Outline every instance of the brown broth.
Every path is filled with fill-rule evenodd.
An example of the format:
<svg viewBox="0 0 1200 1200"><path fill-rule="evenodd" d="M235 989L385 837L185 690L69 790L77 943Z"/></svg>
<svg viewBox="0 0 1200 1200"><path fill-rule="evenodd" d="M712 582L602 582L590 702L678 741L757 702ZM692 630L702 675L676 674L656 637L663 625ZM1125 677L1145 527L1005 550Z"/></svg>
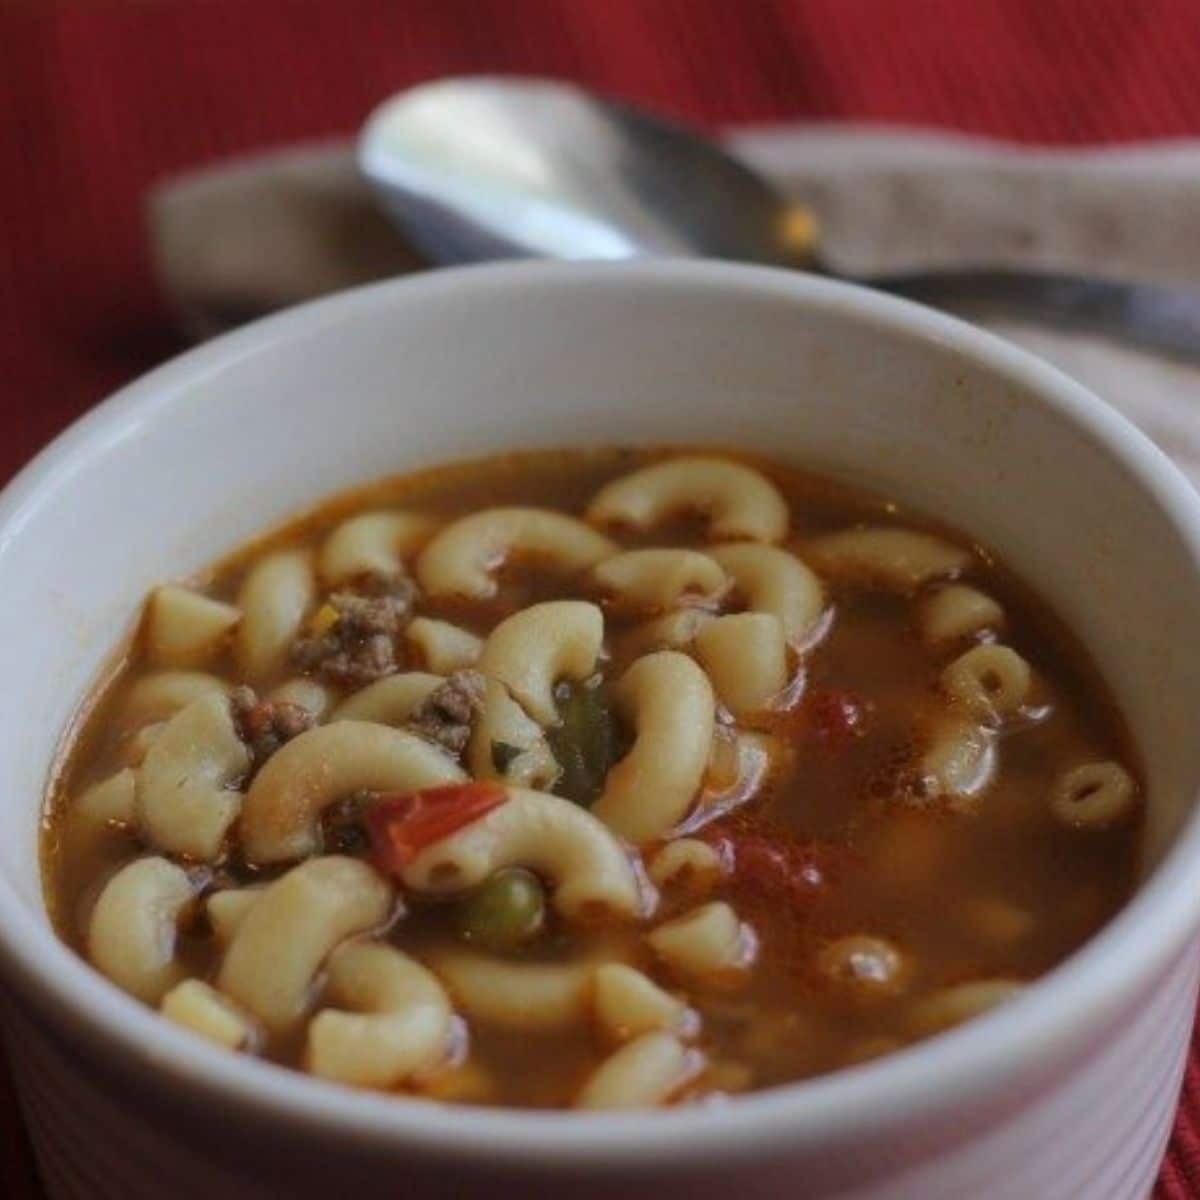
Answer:
<svg viewBox="0 0 1200 1200"><path fill-rule="evenodd" d="M832 587L833 617L828 633L806 657L803 706L822 694L850 692L871 706L864 735L831 746L805 732L795 735L794 770L706 831L708 837L778 845L821 877L809 890L787 891L739 870L717 888L761 939L757 963L741 986L729 989L682 986L653 959L640 928L603 931L604 940L621 944L627 959L672 991L683 992L704 1021L699 1043L713 1066L686 1097L781 1084L845 1066L882 1047L913 1041L912 1007L937 989L978 978L1033 979L1058 963L1103 925L1133 891L1141 825L1135 818L1105 831L1075 831L1053 820L1045 799L1056 774L1080 762L1113 758L1136 770L1136 760L1104 684L1068 633L1032 594L979 548L965 577L1000 601L1006 612L1004 640L1034 665L1037 701L1050 715L1002 735L998 776L973 813L904 804L891 787L895 764L911 757L916 715L934 701L945 654L933 654L915 634L911 598L849 587ZM413 508L450 518L497 504L535 504L579 514L601 484L673 451L618 450L521 453L427 470L337 498L216 567L197 585L216 598L232 598L246 570L266 548L316 545L347 514L387 505ZM47 902L61 937L84 954L87 916L104 882L123 864L147 852L132 831L116 828L86 842L71 822L71 803L86 786L118 769L129 734L118 714L131 685L149 671L137 638L124 661L94 702L70 744L46 808L42 860ZM471 1027L467 1062L435 1079L428 1090L442 1098L530 1107L564 1107L609 1049L590 1031L534 1035ZM774 481L790 504L795 540L866 521L923 528L964 544L962 538L885 500L772 463L747 459ZM888 938L910 964L907 985L898 995L869 1001L829 982L814 965L829 940L856 932ZM485 634L503 616L539 599L586 595L577 581L531 570L506 570L498 598L482 604L420 602L418 610ZM416 957L455 939L449 904L416 903L388 936ZM213 978L219 958L201 923L181 938L181 955L194 975ZM618 536L625 545L704 545L702 524L681 520L642 537ZM550 961L587 950L590 938L552 922L552 934L527 953ZM300 1066L300 1036L266 1045L266 1057ZM231 655L205 668L237 680ZM610 612L606 634L618 646L625 624ZM682 907L667 896L665 915Z"/></svg>

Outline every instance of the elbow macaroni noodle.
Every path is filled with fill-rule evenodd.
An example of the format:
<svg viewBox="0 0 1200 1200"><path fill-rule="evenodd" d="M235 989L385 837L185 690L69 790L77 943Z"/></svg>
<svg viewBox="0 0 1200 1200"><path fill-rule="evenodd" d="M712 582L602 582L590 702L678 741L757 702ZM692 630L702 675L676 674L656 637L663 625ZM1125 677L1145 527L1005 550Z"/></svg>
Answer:
<svg viewBox="0 0 1200 1200"><path fill-rule="evenodd" d="M211 692L226 694L230 689L229 685L217 676L202 672L169 670L151 673L140 678L130 690L120 709L118 720L120 726L136 730L147 725L164 721L195 700Z"/></svg>
<svg viewBox="0 0 1200 1200"><path fill-rule="evenodd" d="M1027 662L1009 647L995 644L977 646L965 652L951 663L942 673L942 686L949 696L960 704L973 716L980 719L1000 719L1013 716L1026 704L1032 687L1032 673Z"/></svg>
<svg viewBox="0 0 1200 1200"><path fill-rule="evenodd" d="M474 666L478 661L484 646L483 640L466 630L445 621L417 617L408 625L405 635L409 643L417 649L427 670L443 675L447 675L461 669Z"/></svg>
<svg viewBox="0 0 1200 1200"><path fill-rule="evenodd" d="M598 1024L611 1040L624 1041L652 1032L666 1032L682 1038L695 1034L698 1028L697 1014L641 972L624 964L609 962L594 968L592 985L595 1013Z"/></svg>
<svg viewBox="0 0 1200 1200"><path fill-rule="evenodd" d="M496 592L494 571L511 556L532 557L566 572L581 571L616 552L615 544L579 521L552 511L529 508L496 508L465 517L439 532L418 558L417 573L420 584L430 595L484 598Z"/></svg>
<svg viewBox="0 0 1200 1200"><path fill-rule="evenodd" d="M364 687L337 706L331 715L334 721L360 721L391 726L403 725L444 681L444 676L422 672L407 672L386 677Z"/></svg>
<svg viewBox="0 0 1200 1200"><path fill-rule="evenodd" d="M1003 625L1004 610L994 599L977 589L961 584L951 584L936 591L922 606L919 617L921 631L925 641L935 647L998 630Z"/></svg>
<svg viewBox="0 0 1200 1200"><path fill-rule="evenodd" d="M175 954L177 928L194 905L196 888L184 869L160 857L142 858L122 868L106 885L95 904L88 931L88 955L101 971L126 991L147 1003L154 1003L180 979L184 971Z"/></svg>
<svg viewBox="0 0 1200 1200"><path fill-rule="evenodd" d="M310 555L304 552L291 551L272 554L259 562L246 577L238 596L241 618L236 633L236 651L240 669L250 681L255 682L271 673L283 660L291 643L300 631L304 621L316 599L316 582Z"/></svg>
<svg viewBox="0 0 1200 1200"><path fill-rule="evenodd" d="M637 625L622 639L621 648L625 657L633 658L659 650L686 650L691 647L699 630L714 619L714 614L704 609L689 607L676 610Z"/></svg>
<svg viewBox="0 0 1200 1200"><path fill-rule="evenodd" d="M506 802L460 831L451 834L420 854L403 872L403 883L415 892L435 895L462 891L480 883L496 871L509 866L523 866L547 877L554 886L554 905L567 920L589 922L612 917L632 920L641 915L645 899L629 860L614 836L593 816L567 801L553 795L509 787Z"/></svg>
<svg viewBox="0 0 1200 1200"><path fill-rule="evenodd" d="M188 979L177 985L163 998L160 1010L165 1017L216 1044L230 1050L248 1049L256 1039L256 1030L253 1022L218 991L202 980Z"/></svg>
<svg viewBox="0 0 1200 1200"><path fill-rule="evenodd" d="M695 1078L703 1068L704 1059L698 1052L690 1051L676 1038L667 1033L651 1032L625 1044L602 1063L585 1085L576 1100L576 1108L596 1110L616 1110L651 1107L663 1104Z"/></svg>
<svg viewBox="0 0 1200 1200"><path fill-rule="evenodd" d="M713 901L658 927L648 935L649 944L660 959L681 976L700 979L714 985L738 980L753 964L757 949L753 931L739 919L733 909L725 902Z"/></svg>
<svg viewBox="0 0 1200 1200"><path fill-rule="evenodd" d="M707 554L685 549L656 548L625 551L602 561L592 570L593 581L614 601L634 612L662 612L687 600L716 602L728 587L728 579L720 564Z"/></svg>
<svg viewBox="0 0 1200 1200"><path fill-rule="evenodd" d="M234 726L229 700L215 691L194 700L166 723L147 751L139 772L136 807L138 825L157 849L209 862L220 855L227 831L240 813L242 796L233 786L248 769L250 757Z"/></svg>
<svg viewBox="0 0 1200 1200"><path fill-rule="evenodd" d="M308 1026L306 1058L310 1071L319 1077L361 1087L391 1088L447 1056L452 1032L450 1003L442 986L426 968L394 948L381 943L349 943L330 955L324 998L352 1011L324 1008Z"/></svg>
<svg viewBox="0 0 1200 1200"><path fill-rule="evenodd" d="M132 825L136 820L136 798L137 776L132 768L127 767L87 788L76 801L71 811L71 823L90 840L113 825Z"/></svg>
<svg viewBox="0 0 1200 1200"><path fill-rule="evenodd" d="M681 512L699 512L708 516L709 536L716 540L781 541L788 531L788 509L785 501L773 484L762 474L739 463L723 459L683 457L662 461L616 481L601 489L586 511L589 519L601 524L622 524L638 529L648 529Z"/></svg>
<svg viewBox="0 0 1200 1200"><path fill-rule="evenodd" d="M441 950L431 958L431 965L465 1015L479 1024L512 1032L546 1033L583 1027L589 1019L595 968L594 962L545 963L513 961L464 949Z"/></svg>
<svg viewBox="0 0 1200 1200"><path fill-rule="evenodd" d="M603 641L604 625L603 615L597 606L583 601L555 601L531 606L501 622L488 637L479 660L479 669L486 675L503 683L529 714L544 726L557 725L559 717L554 697L554 684L562 679L584 680L594 672Z"/></svg>
<svg viewBox="0 0 1200 1200"><path fill-rule="evenodd" d="M598 818L625 839L638 845L661 836L684 817L696 797L708 760L712 738L715 706L712 688L703 671L689 658L676 652L662 651L638 659L623 675L616 688L615 701L636 733L631 750L609 770L603 791L592 810Z"/></svg>
<svg viewBox="0 0 1200 1200"><path fill-rule="evenodd" d="M924 800L946 798L952 808L967 808L984 793L994 778L996 763L996 747L994 733L969 719L947 716L935 724L928 746L920 761L920 772L923 789L921 795Z"/></svg>
<svg viewBox="0 0 1200 1200"><path fill-rule="evenodd" d="M170 667L184 667L197 664L212 657L239 620L240 614L236 607L209 598L189 589L173 585L167 585L157 589L152 596L148 607L146 636L148 655L154 663Z"/></svg>
<svg viewBox="0 0 1200 1200"><path fill-rule="evenodd" d="M610 452L534 453L445 474L430 471L313 515L212 574L211 585L167 584L152 591L128 660L67 761L48 820L46 863L54 919L112 982L215 1049L287 1063L329 1083L437 1099L602 1111L693 1103L867 1060L986 1012L1026 985L1097 928L1133 885L1143 793L1098 682L1048 642L1047 623L982 551L898 517L896 506L715 452L662 455Z"/></svg>
<svg viewBox="0 0 1200 1200"><path fill-rule="evenodd" d="M548 790L559 776L560 770L541 727L510 694L506 686L495 679L486 679L482 710L472 732L467 751L467 759L472 775L477 779L498 779L510 784L535 790ZM496 747L507 747L508 761L498 761Z"/></svg>
<svg viewBox="0 0 1200 1200"><path fill-rule="evenodd" d="M802 642L819 621L825 609L824 591L817 575L792 554L773 546L750 544L733 544L711 548L709 554L729 575L751 611L772 614L780 621L785 636L790 643Z"/></svg>
<svg viewBox="0 0 1200 1200"><path fill-rule="evenodd" d="M340 720L302 734L275 754L257 776L246 795L241 824L244 849L250 861L268 863L292 860L314 852L319 844L317 821L322 810L341 797L360 789L395 791L418 789L461 780L466 777L460 767L442 751L412 733L367 721Z"/></svg>
<svg viewBox="0 0 1200 1200"><path fill-rule="evenodd" d="M344 939L382 927L392 913L393 890L369 865L350 858L332 856L311 859L296 867L266 888L237 924L225 954L218 980L219 988L256 1017L272 1032L287 1031L304 1017L313 980L330 952Z"/></svg>
<svg viewBox="0 0 1200 1200"><path fill-rule="evenodd" d="M695 639L696 652L722 702L735 717L743 717L762 710L786 687L789 677L787 650L782 623L776 615L765 612L748 612L715 618L701 629Z"/></svg>
<svg viewBox="0 0 1200 1200"><path fill-rule="evenodd" d="M404 559L423 545L433 533L434 523L422 514L396 512L370 512L350 518L337 527L321 548L318 567L323 580L330 586L342 585L362 575L395 576L403 570Z"/></svg>
<svg viewBox="0 0 1200 1200"><path fill-rule="evenodd" d="M867 527L847 530L809 541L804 549L808 564L831 579L881 587L907 594L932 581L957 575L970 563L970 556L967 551L931 534L891 527Z"/></svg>

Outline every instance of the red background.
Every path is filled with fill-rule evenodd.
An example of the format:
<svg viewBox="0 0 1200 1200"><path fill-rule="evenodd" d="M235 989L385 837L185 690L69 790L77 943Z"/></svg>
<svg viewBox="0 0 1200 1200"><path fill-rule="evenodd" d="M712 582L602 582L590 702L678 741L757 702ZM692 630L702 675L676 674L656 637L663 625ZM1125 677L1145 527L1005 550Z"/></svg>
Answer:
<svg viewBox="0 0 1200 1200"><path fill-rule="evenodd" d="M1200 135L1200 3L1189 0L138 0L40 3L0 0L0 482L86 406L181 346L150 278L141 226L140 199L151 181L221 155L353 130L372 104L395 89L438 74L486 71L562 74L704 124L805 117L873 119L938 125L1029 142L1072 144ZM1157 1197L1200 1197L1200 1057L1193 1053L1181 1115ZM0 1091L0 1184L13 1200L38 1195L11 1100Z"/></svg>

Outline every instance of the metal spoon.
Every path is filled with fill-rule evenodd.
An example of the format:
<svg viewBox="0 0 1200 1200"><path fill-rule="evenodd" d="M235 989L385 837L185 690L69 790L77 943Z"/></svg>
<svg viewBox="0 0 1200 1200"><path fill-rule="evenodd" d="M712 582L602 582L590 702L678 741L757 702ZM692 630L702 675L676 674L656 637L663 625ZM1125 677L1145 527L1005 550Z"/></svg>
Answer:
<svg viewBox="0 0 1200 1200"><path fill-rule="evenodd" d="M660 255L706 256L797 267L859 282L936 305L984 303L1043 321L1104 333L1150 349L1200 361L1200 292L1068 273L962 268L855 277L831 269L817 254L814 216L716 143L691 130L557 81L469 76L422 85L386 101L368 120L359 143L359 164L386 210L434 262L457 263L507 257L610 259Z"/></svg>

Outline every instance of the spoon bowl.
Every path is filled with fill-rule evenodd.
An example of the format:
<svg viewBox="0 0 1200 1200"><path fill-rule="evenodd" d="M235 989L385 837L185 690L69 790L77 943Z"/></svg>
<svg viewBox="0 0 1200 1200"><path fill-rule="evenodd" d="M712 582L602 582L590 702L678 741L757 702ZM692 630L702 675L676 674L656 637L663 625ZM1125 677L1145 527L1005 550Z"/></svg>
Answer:
<svg viewBox="0 0 1200 1200"><path fill-rule="evenodd" d="M1025 271L984 263L953 269L861 277L834 270L817 253L814 216L712 139L658 117L558 81L507 77L467 77L430 82L391 98L373 113L360 136L359 163L386 212L432 260L446 265L518 256L584 260L696 256L798 267L862 283L940 307L1000 308L1040 321L1097 332L1173 356L1200 362L1200 295L1186 289L1069 273Z"/></svg>
<svg viewBox="0 0 1200 1200"><path fill-rule="evenodd" d="M538 79L470 78L425 84L385 102L369 119L360 142L360 165L387 208L423 251L441 263L458 263L488 258L533 256L578 260L608 260L647 256L701 256L769 263L801 259L807 244L796 245L797 208L769 182L713 142L682 127L615 102L601 101L569 85Z"/></svg>

